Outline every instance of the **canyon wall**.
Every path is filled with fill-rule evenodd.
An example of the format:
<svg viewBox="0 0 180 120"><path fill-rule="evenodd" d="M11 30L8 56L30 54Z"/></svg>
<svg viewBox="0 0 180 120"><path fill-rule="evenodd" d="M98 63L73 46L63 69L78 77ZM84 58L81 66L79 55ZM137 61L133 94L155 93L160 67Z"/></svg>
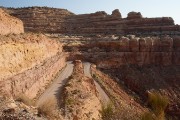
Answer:
<svg viewBox="0 0 180 120"><path fill-rule="evenodd" d="M64 25L65 21L66 22L65 18L68 16L72 15L74 14L64 9L59 9L43 7L31 7L29 8L24 8L10 9L6 9L6 13L7 12L13 16L14 16L21 19L22 20L24 24L24 28L26 32L28 31L35 32L39 32L56 33L65 33L66 28Z"/></svg>
<svg viewBox="0 0 180 120"><path fill-rule="evenodd" d="M0 74L0 82L1 90L10 94L13 96L17 96L21 94L25 94L26 95L30 98L34 98L41 90L45 89L45 85L49 83L54 77L58 72L60 70L65 66L65 56L62 51L62 45L58 42L54 40L52 40L48 38L43 35L35 34L24 34L20 35L17 35L1 36L0 45L0 62L1 60L0 69L1 69Z"/></svg>
<svg viewBox="0 0 180 120"><path fill-rule="evenodd" d="M180 38L178 37L172 37L166 36L159 38L161 37L141 37L141 38L133 36L129 36L127 37L122 37L115 40L111 38L108 40L104 38L90 38L89 43L78 45L68 45L64 47L65 51L70 52L71 52L71 56L69 56L69 59L81 59L86 61L90 61L98 65L99 68L117 68L124 65L137 65L141 66L154 65L168 66L169 65L180 65L179 50L180 44ZM76 50L77 52L74 51Z"/></svg>
<svg viewBox="0 0 180 120"><path fill-rule="evenodd" d="M24 32L23 22L20 20L12 16L11 16L5 12L0 8L0 35L15 34L19 34Z"/></svg>
<svg viewBox="0 0 180 120"><path fill-rule="evenodd" d="M65 33L74 34L84 34L88 35L97 34L119 34L123 35L128 34L145 35L160 35L164 34L173 35L180 35L180 26L174 24L174 20L173 19L169 17L149 18L144 18L141 14L141 13L132 12L128 13L128 14L127 18L122 18L121 13L117 9L113 11L111 15L108 15L106 12L102 11L94 13L88 14L86 14L76 15L64 9L60 9L44 7L32 7L28 8L10 8L6 9L7 12L23 21L25 27L25 31L41 32L52 33L60 33L67 34Z"/></svg>

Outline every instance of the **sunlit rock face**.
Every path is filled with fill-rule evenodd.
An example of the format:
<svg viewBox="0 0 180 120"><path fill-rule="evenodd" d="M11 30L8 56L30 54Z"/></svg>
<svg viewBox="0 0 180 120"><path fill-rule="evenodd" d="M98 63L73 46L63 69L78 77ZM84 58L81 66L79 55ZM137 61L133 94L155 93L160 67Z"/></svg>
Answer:
<svg viewBox="0 0 180 120"><path fill-rule="evenodd" d="M0 70L1 68L0 75L0 83L1 89L2 89L7 92L14 96L16 96L23 93L27 95L28 97L33 98L35 97L39 90L45 89L44 88L46 83L52 79L58 71L62 69L62 68L65 64L65 58L62 52L62 45L58 42L54 40L52 40L48 38L43 35L35 34L24 34L20 35L16 35L2 36L0 38Z"/></svg>
<svg viewBox="0 0 180 120"><path fill-rule="evenodd" d="M0 35L15 34L19 34L24 32L23 22L19 19L12 16L11 16L5 12L1 9L0 10Z"/></svg>

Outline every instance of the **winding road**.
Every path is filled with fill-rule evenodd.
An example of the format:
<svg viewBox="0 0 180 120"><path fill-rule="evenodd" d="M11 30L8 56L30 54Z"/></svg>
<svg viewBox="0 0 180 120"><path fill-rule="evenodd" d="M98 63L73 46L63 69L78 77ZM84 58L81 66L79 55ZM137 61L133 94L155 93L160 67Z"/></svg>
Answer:
<svg viewBox="0 0 180 120"><path fill-rule="evenodd" d="M61 72L60 73L58 76L50 86L39 98L36 103L37 106L39 106L46 102L46 101L54 99L54 101L55 99L57 103L59 98L60 93L62 90L63 86L66 82L67 81L69 76L72 74L73 70L73 66L72 62L67 62L67 64L63 71Z"/></svg>
<svg viewBox="0 0 180 120"><path fill-rule="evenodd" d="M108 104L110 100L108 96L98 83L94 80L95 85L97 90L99 93L100 99L104 105L107 105ZM91 74L90 69L91 64L89 62L85 62L83 63L84 65L84 74L89 77L92 78Z"/></svg>
<svg viewBox="0 0 180 120"><path fill-rule="evenodd" d="M72 74L73 70L73 66L75 66L71 63L73 62L67 62L67 64L63 71L59 73L58 77L56 77L56 79L54 81L46 91L45 89L45 91L39 98L36 103L37 106L39 106L46 102L46 101L54 99L57 103L59 98L60 98L60 94L62 90L63 86L67 81L69 76ZM109 101L110 100L106 93L104 91L96 81L94 79L94 82L96 86L98 93L99 91L100 100L101 100L103 104L107 104ZM90 65L92 65L88 62L85 62L83 63L84 67L84 72L85 76L87 76L91 78L92 78L90 70Z"/></svg>

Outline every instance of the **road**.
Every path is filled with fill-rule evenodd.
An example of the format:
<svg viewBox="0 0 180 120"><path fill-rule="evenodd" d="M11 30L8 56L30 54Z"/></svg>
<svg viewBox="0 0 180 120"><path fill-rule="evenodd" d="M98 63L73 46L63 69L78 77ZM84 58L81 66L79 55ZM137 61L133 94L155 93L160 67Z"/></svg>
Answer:
<svg viewBox="0 0 180 120"><path fill-rule="evenodd" d="M107 105L108 104L110 100L108 96L105 92L95 80L94 81L97 91L99 92L100 99L104 105ZM90 69L91 64L89 62L85 62L83 63L84 65L84 74L89 77L92 78L91 74Z"/></svg>
<svg viewBox="0 0 180 120"><path fill-rule="evenodd" d="M71 63L73 62L67 62L67 65L62 72L61 71L58 77L56 77L56 79L54 81L46 91L45 89L45 91L39 98L36 103L36 106L40 106L47 101L51 100L55 100L56 103L58 103L58 99L60 98L60 94L62 90L63 86L67 81L69 76L72 74L73 70L73 66L75 66ZM109 100L110 100L106 93L104 91L96 81L94 79L95 86L96 84L97 91L98 91L100 96L100 100L101 100L103 104L108 104ZM92 78L90 71L90 66L91 64L87 62L83 63L84 65L84 74L89 77Z"/></svg>
<svg viewBox="0 0 180 120"><path fill-rule="evenodd" d="M38 106L42 105L44 103L49 100L53 100L52 99L56 101L57 102L58 102L57 100L59 99L60 91L62 91L62 87L66 82L69 76L72 74L73 70L73 66L72 62L67 62L67 65L62 72L61 71L58 77L56 77L56 78L52 84L50 86L40 97L37 101L36 104Z"/></svg>

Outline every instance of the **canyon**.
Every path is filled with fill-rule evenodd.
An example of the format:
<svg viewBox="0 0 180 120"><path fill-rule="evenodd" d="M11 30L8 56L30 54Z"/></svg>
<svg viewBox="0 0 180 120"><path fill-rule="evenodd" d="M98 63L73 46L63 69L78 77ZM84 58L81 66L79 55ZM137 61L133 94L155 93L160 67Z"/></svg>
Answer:
<svg viewBox="0 0 180 120"><path fill-rule="evenodd" d="M44 7L29 7L27 8L5 8L5 12L6 11L11 15L16 17L22 20L24 24L25 31L38 32L52 33L71 34L87 34L85 35L92 34L116 34L121 35L132 34L141 36L144 35L180 35L179 30L180 32L180 26L174 24L174 20L170 17L147 18L142 16L140 12L132 12L128 13L127 18L122 18L121 14L118 9L114 10L111 15L109 15L105 12L103 11L99 11L95 13L87 14L83 14L77 15L65 9L60 9Z"/></svg>
<svg viewBox="0 0 180 120"><path fill-rule="evenodd" d="M71 119L75 120L88 119L130 119L140 120L143 113L151 112L154 119L158 116L153 111L147 98L150 93L156 92L168 99L168 104L163 112L166 118L171 118L175 120L180 118L180 65L180 25L175 25L173 18L169 17L146 18L139 12L129 12L126 18L122 18L120 11L116 9L109 15L103 11L99 11L95 13L77 15L65 9L42 7L12 8L7 8L1 7L0 12L0 43L0 105L2 96L8 97L16 101L10 104L19 104L16 99L23 94L33 101L36 101L37 105L36 108L29 108L31 112L35 109L37 109L38 113L32 113L35 119ZM50 105L45 108L50 108L55 105L56 107L47 111L44 110L42 105ZM52 98L55 103L44 102ZM58 116L54 117L52 111L58 112ZM106 112L107 108L111 110L110 114ZM2 115L0 107L0 120ZM71 63L66 61L74 61Z"/></svg>

